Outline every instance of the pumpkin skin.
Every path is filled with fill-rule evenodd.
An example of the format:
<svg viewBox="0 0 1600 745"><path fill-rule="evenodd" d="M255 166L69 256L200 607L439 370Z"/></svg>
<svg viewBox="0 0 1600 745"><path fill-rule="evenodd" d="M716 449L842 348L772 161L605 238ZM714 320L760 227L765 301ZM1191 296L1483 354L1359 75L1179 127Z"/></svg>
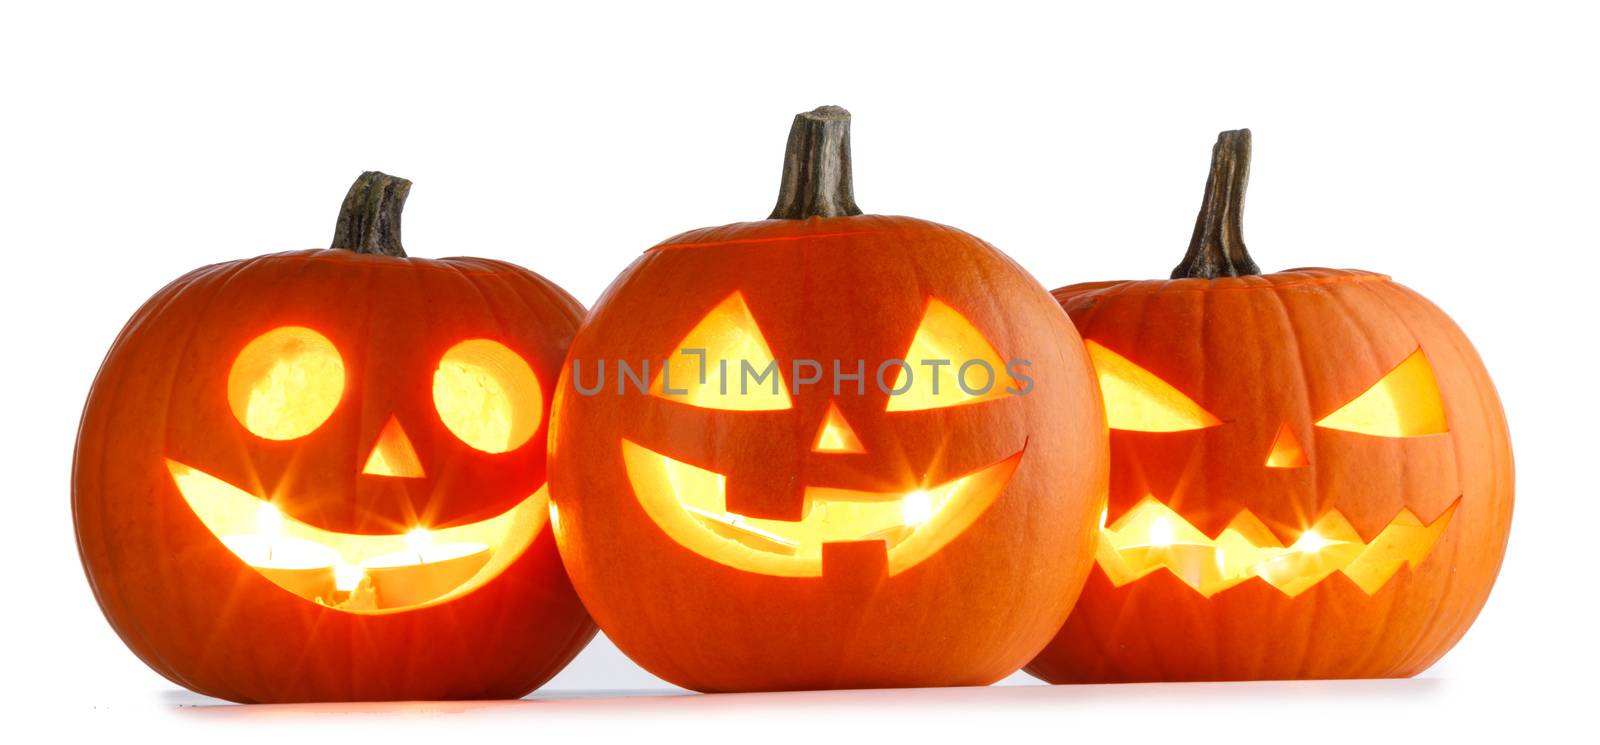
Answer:
<svg viewBox="0 0 1600 745"><path fill-rule="evenodd" d="M1468 339L1443 312L1415 292L1372 272L1311 268L1262 275L1078 284L1053 292L1088 343L1109 349L1177 390L1220 421L1212 426L1139 431L1117 430L1119 400L1108 394L1112 463L1108 512L1102 525L1112 525L1146 499L1157 500L1210 539L1219 539L1243 511L1255 516L1292 552L1301 534L1331 512L1343 517L1364 543L1372 544L1403 511L1440 531L1416 558L1386 562L1390 577L1337 570L1307 587L1270 582L1262 574L1203 593L1204 579L1187 582L1170 566L1118 583L1116 565L1104 563L1110 536L1068 622L1026 670L1051 683L1328 678L1406 677L1426 669L1458 641L1486 601L1506 547L1512 506L1513 465L1506 423L1494 386ZM1332 417L1420 350L1436 386L1444 423L1404 437L1332 426ZM1299 447L1298 458L1270 461L1285 430Z"/></svg>
<svg viewBox="0 0 1600 745"><path fill-rule="evenodd" d="M435 411L428 383L447 348L468 337L497 340L525 360L544 386L544 409L583 308L553 283L510 263L474 258L428 260L319 249L276 254L200 268L162 289L135 314L110 350L87 400L74 464L73 510L80 551L94 593L112 627L142 660L174 682L206 695L242 702L511 698L523 696L559 671L594 635L592 624L565 577L550 530L541 528L501 571L474 588L418 607L382 613L349 613L294 595L245 564L187 506L166 461L179 461L258 496L269 495L285 516L331 531L359 534L394 532L421 520L432 529L460 525L503 512L535 493L545 480L544 424L522 447L494 455L457 440ZM229 410L229 369L248 342L267 329L302 325L324 335L342 355L346 381L336 409L315 431L293 440L270 440L248 432ZM401 423L426 476L402 479L363 473L362 463L391 417Z"/></svg>
<svg viewBox="0 0 1600 745"><path fill-rule="evenodd" d="M847 214L735 224L684 233L650 249L618 278L596 305L574 341L553 414L551 493L558 545L579 594L608 637L635 662L672 683L703 692L988 684L1016 670L1059 628L1088 569L1105 476L1105 444L1092 373L1067 319L1031 277L990 246L958 230L911 218ZM728 512L781 521L800 520L809 488L828 487L898 493L1003 463L1014 469L996 497L962 529L939 530L924 557L900 564L884 541L865 538L821 545L821 564L783 575L752 561L707 553L717 536L687 537L655 519L631 475L625 441L723 476ZM793 359L866 361L866 391L846 385L838 395L825 382L792 394L789 407L763 411L720 410L608 385L590 396L578 392L573 373L592 388L599 360L666 360L707 313L737 292L788 382ZM878 362L903 357L932 297L961 313L1004 358L1027 357L1035 384L1028 394L913 411L886 411L891 397L871 382ZM860 443L854 452L817 452L819 429L835 406Z"/></svg>

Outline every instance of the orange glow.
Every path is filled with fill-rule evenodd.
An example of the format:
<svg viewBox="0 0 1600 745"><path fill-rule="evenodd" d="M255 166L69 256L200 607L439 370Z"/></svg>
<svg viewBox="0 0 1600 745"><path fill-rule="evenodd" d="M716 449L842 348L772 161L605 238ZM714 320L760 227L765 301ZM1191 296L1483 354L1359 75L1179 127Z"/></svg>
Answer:
<svg viewBox="0 0 1600 745"><path fill-rule="evenodd" d="M377 613L398 611L459 597L498 575L528 547L547 521L548 495L544 488L501 514L477 523L429 530L420 528L393 534L352 534L323 530L283 514L271 503L206 473L169 459L166 463L178 489L195 515L227 548L264 577L300 597L346 612Z"/></svg>
<svg viewBox="0 0 1600 745"><path fill-rule="evenodd" d="M1205 535L1160 501L1148 497L1108 527L1103 527L1096 560L1115 586L1121 586L1164 568L1207 598L1256 576L1293 598L1337 571L1342 572L1367 594L1375 594L1403 565L1416 566L1424 559L1446 529L1455 509L1454 505L1430 525L1424 525L1410 510L1402 510L1371 543L1365 543L1338 511L1329 511L1286 548L1259 519L1244 510L1214 539Z"/></svg>
<svg viewBox="0 0 1600 745"><path fill-rule="evenodd" d="M329 340L314 330L297 326L284 326L265 332L247 344L233 362L228 379L228 401L235 418L253 434L270 440L293 440L311 433L331 415L341 398L345 381L345 371L340 354Z"/></svg>
<svg viewBox="0 0 1600 745"><path fill-rule="evenodd" d="M1299 441L1295 436L1289 424L1285 421L1280 428L1266 462L1266 467L1273 468L1297 468L1307 466L1309 462Z"/></svg>
<svg viewBox="0 0 1600 745"><path fill-rule="evenodd" d="M1127 359L1092 340L1086 340L1086 345L1100 384L1109 429L1148 432L1171 432L1201 429L1221 425L1221 421L1174 387Z"/></svg>
<svg viewBox="0 0 1600 745"><path fill-rule="evenodd" d="M419 459L410 441L396 418L391 416L381 432L379 437L366 462L362 472L371 475L398 477L420 478L425 475Z"/></svg>
<svg viewBox="0 0 1600 745"><path fill-rule="evenodd" d="M835 404L831 402L823 423L819 429L812 452L827 453L859 453L866 452L858 437L850 427Z"/></svg>
<svg viewBox="0 0 1600 745"><path fill-rule="evenodd" d="M1419 348L1365 392L1316 423L1319 427L1384 437L1415 437L1448 432L1443 405L1431 366Z"/></svg>
<svg viewBox="0 0 1600 745"><path fill-rule="evenodd" d="M652 394L702 408L743 411L787 410L792 406L787 386L769 347L741 294L737 290L707 313L668 355L663 370L652 383Z"/></svg>
<svg viewBox="0 0 1600 745"><path fill-rule="evenodd" d="M895 493L870 492L812 486L806 488L804 516L798 521L753 518L726 510L726 480L723 475L676 460L624 439L621 444L625 465L637 499L658 526L680 544L714 561L743 570L778 576L811 577L822 575L823 544L880 540L885 544L890 576L925 560L975 521L1004 489L1022 456L1021 452L992 465L942 483Z"/></svg>
<svg viewBox="0 0 1600 745"><path fill-rule="evenodd" d="M502 453L517 449L527 442L539 428L543 414L543 397L540 383L530 366L521 356L501 343L486 339L469 339L453 346L442 356L433 378L433 400L441 420L451 432L471 447L488 453Z"/></svg>
<svg viewBox="0 0 1600 745"><path fill-rule="evenodd" d="M908 388L906 368L901 366L891 390L905 392L890 396L886 411L890 412L924 410L981 402L1007 396L1006 389L1013 384L1008 375L1006 364L974 324L953 308L931 297L909 347L902 359L910 366ZM966 376L958 380L963 365L968 365ZM972 360L987 364L987 370L980 364L969 364ZM978 392L970 393L961 385L964 381L967 388Z"/></svg>

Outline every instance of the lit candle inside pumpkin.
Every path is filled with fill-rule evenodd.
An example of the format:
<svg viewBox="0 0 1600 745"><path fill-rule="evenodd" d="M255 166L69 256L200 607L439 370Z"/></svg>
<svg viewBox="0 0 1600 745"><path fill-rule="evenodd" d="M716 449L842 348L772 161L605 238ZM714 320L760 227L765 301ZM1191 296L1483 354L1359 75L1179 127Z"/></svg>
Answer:
<svg viewBox="0 0 1600 745"><path fill-rule="evenodd" d="M1149 522L1144 541L1124 546L1120 549L1132 560L1144 565L1164 565L1181 579L1192 585L1201 582L1204 576L1215 573L1218 564L1214 547L1187 540L1180 540L1175 526L1170 519L1159 515Z"/></svg>
<svg viewBox="0 0 1600 745"><path fill-rule="evenodd" d="M274 505L263 501L257 512L257 534L224 536L221 541L241 559L273 582L303 597L314 598L328 595L335 587L335 565L341 560L335 550L314 542L285 537L283 533L283 516Z"/></svg>
<svg viewBox="0 0 1600 745"><path fill-rule="evenodd" d="M406 534L408 550L374 557L361 563L375 590L379 607L397 607L423 603L444 595L467 581L489 561L489 547L482 543L458 543L433 545L431 533L419 527Z"/></svg>

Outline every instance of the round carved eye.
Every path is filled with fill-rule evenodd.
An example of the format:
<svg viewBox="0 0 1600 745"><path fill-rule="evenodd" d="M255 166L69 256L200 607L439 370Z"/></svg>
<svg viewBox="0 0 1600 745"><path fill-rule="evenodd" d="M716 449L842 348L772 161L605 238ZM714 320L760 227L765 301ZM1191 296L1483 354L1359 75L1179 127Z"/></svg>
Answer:
<svg viewBox="0 0 1600 745"><path fill-rule="evenodd" d="M345 369L338 349L325 337L312 329L296 326L284 326L265 332L248 343L235 359L228 377L228 401L235 418L251 433L269 440L293 440L312 433L332 414L342 396L345 380Z"/></svg>
<svg viewBox="0 0 1600 745"><path fill-rule="evenodd" d="M454 435L473 448L490 453L503 453L518 449L538 430L543 414L542 388L534 372L522 357L501 343L485 339L470 339L452 346L442 357L433 379L433 396L436 409L443 423Z"/></svg>

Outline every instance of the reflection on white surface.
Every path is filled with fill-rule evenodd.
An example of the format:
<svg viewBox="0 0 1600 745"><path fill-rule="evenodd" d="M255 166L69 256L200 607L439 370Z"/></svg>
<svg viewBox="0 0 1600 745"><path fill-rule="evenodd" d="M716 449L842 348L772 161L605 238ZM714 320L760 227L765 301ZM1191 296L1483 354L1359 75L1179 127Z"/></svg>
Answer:
<svg viewBox="0 0 1600 745"><path fill-rule="evenodd" d="M716 714L729 722L747 716L760 718L771 726L811 726L816 715L871 721L900 719L909 716L940 717L962 711L974 721L1000 723L1020 716L1102 725L1118 718L1143 721L1141 727L1148 735L1170 730L1174 739L1182 735L1184 717L1197 717L1196 721L1235 717L1263 722L1299 710L1311 721L1345 716L1339 713L1396 705L1421 711L1448 686L1438 678L1389 680L1270 681L1223 683L1172 683L1064 686L1037 684L950 688L892 689L726 694L699 694L672 688L571 690L542 690L523 700L333 703L241 706L178 690L166 692L166 703L181 707L182 716L205 719L302 721L319 727L321 723L456 714L488 715L492 721L525 719L543 726L565 720L580 721L599 716L642 723ZM1162 716L1145 721L1154 712ZM1185 735L1185 743L1198 741Z"/></svg>
<svg viewBox="0 0 1600 745"><path fill-rule="evenodd" d="M903 742L907 733L936 734L935 741L1003 745L1008 742L1225 743L1239 745L1241 732L1269 742L1349 744L1352 732L1384 742L1433 742L1444 731L1478 731L1506 713L1470 701L1503 700L1514 681L1437 679L1049 686L1021 673L991 687L701 695L666 685L631 663L601 635L562 674L527 699L511 701L392 702L238 706L170 688L161 698L178 713L159 717L183 730L199 726L212 738L280 745L285 738L379 737L384 744L465 742L475 737L499 738L511 733L533 736L540 742L659 743L727 741L816 745ZM759 741L733 737L754 730L765 733ZM1129 724L1137 724L1139 737L1127 738ZM708 737L709 722L721 737ZM1296 733L1291 737L1274 737L1269 733Z"/></svg>
<svg viewBox="0 0 1600 745"><path fill-rule="evenodd" d="M1301 681L1049 686L1021 671L990 687L832 691L702 695L669 685L633 664L602 633L559 675L526 699L513 701L451 701L344 703L242 706L175 688L162 693L162 703L182 708L184 715L229 719L301 719L319 723L345 715L420 716L444 714L490 714L495 717L536 718L542 723L571 716L586 720L594 715L642 715L639 721L648 722L656 716L700 715L710 712L735 716L758 715L780 721L793 713L797 724L819 710L852 717L897 717L919 712L935 717L954 710L982 718L989 714L1076 718L1087 716L1104 721L1111 711L1130 717L1194 708L1211 716L1261 716L1303 706L1311 717L1325 717L1348 706L1353 712L1374 705L1426 709L1426 702L1447 687L1444 680L1428 677L1400 680ZM1150 727L1178 726L1175 722L1150 722Z"/></svg>
<svg viewBox="0 0 1600 745"><path fill-rule="evenodd" d="M443 713L493 713L497 716L625 715L701 715L710 711L723 715L784 716L791 711L825 710L859 716L889 715L895 711L969 711L976 717L987 711L1035 710L1042 715L1082 714L1129 709L1129 716L1142 716L1142 711L1170 711L1174 708L1201 707L1213 713L1256 711L1256 716L1275 707L1304 705L1327 716L1350 704L1410 702L1405 707L1418 707L1446 685L1442 678L1378 679L1371 681L1260 681L1256 683L1143 683L1114 686L1050 686L1021 671L988 687L937 687L933 689L883 689L879 691L803 691L766 694L697 694L665 682L632 663L602 632L558 675L525 699L454 702L292 703L249 708L180 689L167 689L161 701L192 715L232 718L305 718L320 722L329 715L439 715Z"/></svg>

